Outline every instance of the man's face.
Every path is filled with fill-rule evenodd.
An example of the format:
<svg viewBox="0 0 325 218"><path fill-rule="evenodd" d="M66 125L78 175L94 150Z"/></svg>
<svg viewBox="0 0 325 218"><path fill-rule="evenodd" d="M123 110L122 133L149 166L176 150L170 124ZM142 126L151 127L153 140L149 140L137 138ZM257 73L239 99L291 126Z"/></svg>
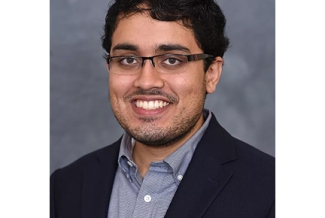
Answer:
<svg viewBox="0 0 325 218"><path fill-rule="evenodd" d="M160 74L152 65L150 60L146 60L143 66L139 72L135 74L123 75L115 73L113 68L109 74L109 92L112 109L119 123L130 135L143 144L155 146L170 145L182 139L187 138L194 134L200 127L203 123L202 111L204 104L206 92L210 93L214 91L215 85L207 84L207 79L210 80L204 72L204 63L202 60L189 62L186 72L170 74ZM146 14L139 13L120 20L112 37L112 47L110 52L110 56L151 56L163 54L192 54L203 53L196 42L192 30L184 27L178 22L164 22L153 19ZM221 63L219 67L221 73Z"/></svg>

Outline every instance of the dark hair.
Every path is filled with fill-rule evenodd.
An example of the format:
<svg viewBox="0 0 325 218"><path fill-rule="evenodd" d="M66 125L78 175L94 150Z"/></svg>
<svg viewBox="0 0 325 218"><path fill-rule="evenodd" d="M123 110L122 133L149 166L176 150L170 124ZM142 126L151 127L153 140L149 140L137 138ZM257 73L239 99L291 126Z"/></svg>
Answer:
<svg viewBox="0 0 325 218"><path fill-rule="evenodd" d="M229 44L229 40L225 34L225 30L226 20L224 15L217 3L212 0L116 0L111 6L108 11L105 19L104 34L102 37L102 46L108 54L112 44L111 39L120 18L137 13L141 13L148 12L153 19L164 21L182 21L184 26L193 30L196 39L199 46L206 54L210 54L216 57L221 55L222 58L227 49ZM206 59L205 71L212 62L214 59Z"/></svg>

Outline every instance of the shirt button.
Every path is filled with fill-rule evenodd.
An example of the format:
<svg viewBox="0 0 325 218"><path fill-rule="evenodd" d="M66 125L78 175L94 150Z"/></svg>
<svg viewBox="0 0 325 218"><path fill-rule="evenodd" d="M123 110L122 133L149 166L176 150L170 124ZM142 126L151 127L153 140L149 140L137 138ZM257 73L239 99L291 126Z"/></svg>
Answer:
<svg viewBox="0 0 325 218"><path fill-rule="evenodd" d="M180 173L177 177L178 180L181 181L183 177Z"/></svg>
<svg viewBox="0 0 325 218"><path fill-rule="evenodd" d="M127 162L130 167L133 167L133 164L129 161L127 161Z"/></svg>
<svg viewBox="0 0 325 218"><path fill-rule="evenodd" d="M150 195L146 195L144 198L145 203L146 202L150 202L151 200L151 196Z"/></svg>

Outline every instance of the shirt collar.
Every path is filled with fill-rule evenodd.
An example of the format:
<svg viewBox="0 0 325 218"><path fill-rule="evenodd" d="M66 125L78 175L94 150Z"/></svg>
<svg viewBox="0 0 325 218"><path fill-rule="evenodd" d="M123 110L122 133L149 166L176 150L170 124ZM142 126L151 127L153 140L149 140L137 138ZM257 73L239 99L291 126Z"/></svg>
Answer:
<svg viewBox="0 0 325 218"><path fill-rule="evenodd" d="M133 149L135 141L129 134L125 133L124 134L122 138L121 143L118 160L119 165L125 173L129 174L130 168L134 166L137 167L135 163L132 161L132 157Z"/></svg>
<svg viewBox="0 0 325 218"><path fill-rule="evenodd" d="M205 109L206 110L203 110L204 123L196 133L187 141L179 148L163 160L170 165L173 170L175 178L179 175L183 176L191 160L195 150L198 143L201 139L203 135L209 124L211 117L212 117L211 112Z"/></svg>
<svg viewBox="0 0 325 218"><path fill-rule="evenodd" d="M208 126L212 116L210 111L206 109L203 110L204 123L196 133L186 142L179 148L174 152L162 161L166 163L172 168L176 184L177 183L178 185L180 181L179 176L183 176L192 158L194 152L198 143L201 139L204 133ZM118 163L121 169L125 172L129 180L130 176L130 168L134 167L136 168L135 172L138 172L136 164L132 161L132 155L135 141L130 135L125 132L122 138L121 143L118 160Z"/></svg>

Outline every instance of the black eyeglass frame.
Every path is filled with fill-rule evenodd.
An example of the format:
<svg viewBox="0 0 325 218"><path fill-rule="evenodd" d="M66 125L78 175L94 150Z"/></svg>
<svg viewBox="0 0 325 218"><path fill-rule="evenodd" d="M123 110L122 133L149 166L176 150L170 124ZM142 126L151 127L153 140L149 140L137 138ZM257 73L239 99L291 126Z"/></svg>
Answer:
<svg viewBox="0 0 325 218"><path fill-rule="evenodd" d="M183 54L162 54L148 57L138 56L109 56L109 54L106 58L106 60L108 64L110 63L110 59L115 58L141 58L142 60L141 67L143 67L144 63L144 61L148 59L151 60L152 65L155 67L155 64L153 60L156 57L172 55L177 56L182 56L187 58L187 61L194 61L203 60L209 58L214 58L214 56L209 54L200 53L198 54L187 54L189 55Z"/></svg>

